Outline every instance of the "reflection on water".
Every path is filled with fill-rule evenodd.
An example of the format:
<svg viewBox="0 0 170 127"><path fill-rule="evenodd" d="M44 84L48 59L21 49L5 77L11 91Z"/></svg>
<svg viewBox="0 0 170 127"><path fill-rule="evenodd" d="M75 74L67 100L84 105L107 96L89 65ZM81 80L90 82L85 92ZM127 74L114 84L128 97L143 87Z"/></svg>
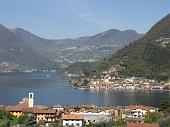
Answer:
<svg viewBox="0 0 170 127"><path fill-rule="evenodd" d="M1 72L0 77L0 104L7 105L14 105L24 97L27 96L28 92L32 91L36 93L35 100L36 98L36 104L41 104L50 106L55 104L70 105L88 104L105 105L127 105L136 102L138 102L142 104L158 106L162 100L170 100L170 96L169 92L153 91L97 91L81 90L74 88L68 87L66 78L62 77L62 76L55 73L8 73L2 74Z"/></svg>

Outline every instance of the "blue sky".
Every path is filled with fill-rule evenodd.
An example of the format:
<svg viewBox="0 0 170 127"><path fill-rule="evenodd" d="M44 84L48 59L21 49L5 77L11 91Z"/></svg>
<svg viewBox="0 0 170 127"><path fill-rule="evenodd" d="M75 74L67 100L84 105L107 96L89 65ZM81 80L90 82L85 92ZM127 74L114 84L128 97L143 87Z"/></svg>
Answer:
<svg viewBox="0 0 170 127"><path fill-rule="evenodd" d="M0 0L0 24L4 25L10 28L20 27L29 31L41 37L53 39L66 38L73 38L81 36L92 35L113 28L121 30L129 29L133 29L140 33L144 33L148 31L155 23L170 12L170 0Z"/></svg>

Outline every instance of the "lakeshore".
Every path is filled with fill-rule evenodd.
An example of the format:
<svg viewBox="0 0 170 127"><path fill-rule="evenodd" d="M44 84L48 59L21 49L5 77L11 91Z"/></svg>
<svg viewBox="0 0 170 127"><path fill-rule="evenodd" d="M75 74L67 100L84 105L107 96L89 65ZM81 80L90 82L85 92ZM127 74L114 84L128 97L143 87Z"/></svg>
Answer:
<svg viewBox="0 0 170 127"><path fill-rule="evenodd" d="M59 125L64 127L67 126L81 127L86 126L86 127L103 123L107 124L107 123L111 122L111 124L119 126L123 126L123 127L129 124L144 124L148 118L148 114L155 114L158 118L152 122L158 121L160 117L161 113L157 112L163 107L160 107L160 109L157 107L143 105L139 105L109 106L99 106L91 104L72 105L63 106L59 104L50 107L43 105L36 105L34 95L35 97L35 93L31 92L28 97L24 97L18 104L11 106L6 106L0 105L0 110L1 114L3 114L5 110L6 114L10 113L12 116L8 115L6 116L8 117L10 116L11 121L8 121L8 119L2 119L4 125L10 125L19 127L28 126L27 124L30 124L30 122L27 122L27 119L30 119L30 121L35 121L31 123L31 127L32 126L36 124L39 126L44 127L48 127L48 126L52 127L56 125ZM18 120L22 118L22 122ZM152 118L148 119L152 121ZM154 125L158 126L158 123ZM12 121L12 120L15 120L16 122Z"/></svg>
<svg viewBox="0 0 170 127"><path fill-rule="evenodd" d="M158 106L164 100L169 100L170 96L169 92L165 91L151 90L153 91L145 90L81 90L76 87L76 88L69 86L68 85L68 79L57 73L38 72L30 73L22 73L19 72L15 73L10 73L0 74L0 96L4 98L0 98L0 105L13 105L22 97L27 95L27 93L31 91L36 92L37 95L35 96L37 104L41 104L49 106L54 104L69 105L70 105L93 104L101 106L116 105L114 106L123 105L127 105L131 104L135 102L139 102L144 105Z"/></svg>

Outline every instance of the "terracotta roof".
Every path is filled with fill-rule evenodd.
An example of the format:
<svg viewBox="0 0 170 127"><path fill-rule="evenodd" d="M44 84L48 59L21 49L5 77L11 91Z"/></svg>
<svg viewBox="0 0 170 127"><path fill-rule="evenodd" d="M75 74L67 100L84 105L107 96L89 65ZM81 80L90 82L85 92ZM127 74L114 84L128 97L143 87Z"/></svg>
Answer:
<svg viewBox="0 0 170 127"><path fill-rule="evenodd" d="M62 118L64 120L83 120L83 116L78 114L64 114Z"/></svg>
<svg viewBox="0 0 170 127"><path fill-rule="evenodd" d="M8 106L6 110L9 111L22 111L23 109L23 108L16 106Z"/></svg>
<svg viewBox="0 0 170 127"><path fill-rule="evenodd" d="M78 109L82 107L79 106L67 106L63 108L67 109Z"/></svg>
<svg viewBox="0 0 170 127"><path fill-rule="evenodd" d="M54 109L34 109L33 113L37 114L41 114L39 113L44 114L42 113L47 114L51 114L56 113L56 110Z"/></svg>
<svg viewBox="0 0 170 127"><path fill-rule="evenodd" d="M25 101L21 102L18 104L16 105L19 107L24 108L28 108L28 101Z"/></svg>
<svg viewBox="0 0 170 127"><path fill-rule="evenodd" d="M97 105L89 104L83 104L85 105L80 105L81 108L95 108L96 106Z"/></svg>
<svg viewBox="0 0 170 127"><path fill-rule="evenodd" d="M152 124L138 123L128 123L127 127L160 127L156 124Z"/></svg>
<svg viewBox="0 0 170 127"><path fill-rule="evenodd" d="M136 105L129 105L131 106L127 106L125 107L132 110L135 109L141 109L145 110L156 109L155 107L150 106Z"/></svg>

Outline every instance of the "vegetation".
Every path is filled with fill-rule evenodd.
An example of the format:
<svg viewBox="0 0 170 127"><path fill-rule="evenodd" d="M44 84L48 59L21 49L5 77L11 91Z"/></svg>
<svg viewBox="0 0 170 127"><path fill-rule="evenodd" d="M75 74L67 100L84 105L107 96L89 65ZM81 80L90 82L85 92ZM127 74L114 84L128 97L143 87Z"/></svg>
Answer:
<svg viewBox="0 0 170 127"><path fill-rule="evenodd" d="M148 112L144 119L144 122L147 123L157 123L160 118L162 117L162 113L160 112Z"/></svg>
<svg viewBox="0 0 170 127"><path fill-rule="evenodd" d="M95 68L96 64L97 63L91 62L76 62L78 63L74 63L70 65L70 66L65 69L65 71L69 72L70 73L79 74L79 75L83 74L88 77L90 74L91 70L93 70Z"/></svg>
<svg viewBox="0 0 170 127"><path fill-rule="evenodd" d="M13 116L12 115L12 114L6 111L2 110L0 110L0 127L7 127L11 125L14 125L21 124L19 125L23 124L27 127L34 127L36 125L36 121L35 121L33 116L28 114L24 114L21 116L17 118Z"/></svg>
<svg viewBox="0 0 170 127"><path fill-rule="evenodd" d="M149 79L155 79L159 81L167 81L170 77L170 40L162 40L165 39L170 37L170 14L169 14L154 26L151 29L144 37L130 44L124 48L120 50L115 54L114 54L108 58L105 59L99 63L96 69L96 71L100 71L109 69L112 66L119 66L120 71L119 74L125 76L136 76L145 77ZM159 38L164 38L161 40L162 39Z"/></svg>

